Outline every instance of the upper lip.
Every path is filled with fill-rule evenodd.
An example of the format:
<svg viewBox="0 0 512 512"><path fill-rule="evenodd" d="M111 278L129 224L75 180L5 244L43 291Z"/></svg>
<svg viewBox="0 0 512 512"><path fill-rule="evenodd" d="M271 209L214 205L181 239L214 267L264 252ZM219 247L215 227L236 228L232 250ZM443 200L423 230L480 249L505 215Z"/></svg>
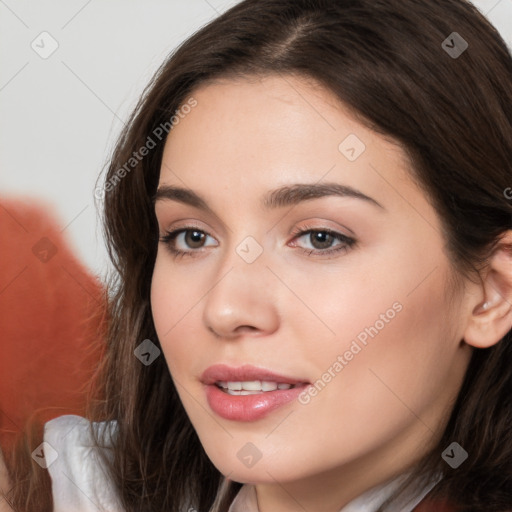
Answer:
<svg viewBox="0 0 512 512"><path fill-rule="evenodd" d="M205 384L210 385L220 381L234 382L255 381L255 380L280 383L296 384L307 383L305 379L296 378L279 374L266 369L249 365L245 365L237 367L231 367L225 364L217 364L209 367L201 374L201 381Z"/></svg>

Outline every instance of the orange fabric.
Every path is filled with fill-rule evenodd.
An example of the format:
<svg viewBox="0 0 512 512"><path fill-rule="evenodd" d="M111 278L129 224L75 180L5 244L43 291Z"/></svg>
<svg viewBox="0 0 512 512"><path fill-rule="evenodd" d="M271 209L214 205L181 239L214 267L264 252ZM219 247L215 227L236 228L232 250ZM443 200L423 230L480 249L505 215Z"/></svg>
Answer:
<svg viewBox="0 0 512 512"><path fill-rule="evenodd" d="M75 257L65 237L66 222L57 222L48 212L48 206L26 199L22 201L0 200L0 446L6 451L17 438L32 415L38 411L38 418L43 422L63 414L85 414L87 385L100 360L103 348L102 336L100 328L104 309L100 284Z"/></svg>

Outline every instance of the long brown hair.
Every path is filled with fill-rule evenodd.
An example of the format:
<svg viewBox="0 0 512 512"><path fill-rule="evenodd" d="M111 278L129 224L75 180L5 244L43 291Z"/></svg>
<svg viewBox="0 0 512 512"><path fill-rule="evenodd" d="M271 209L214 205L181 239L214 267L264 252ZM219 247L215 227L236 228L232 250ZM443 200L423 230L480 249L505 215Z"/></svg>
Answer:
<svg viewBox="0 0 512 512"><path fill-rule="evenodd" d="M482 268L501 234L512 227L512 204L503 193L512 183L512 58L501 36L477 9L466 0L245 0L204 26L169 56L146 89L117 143L105 177L104 212L106 240L115 271L110 287L108 347L99 384L106 400L92 403L89 418L96 421L118 420L113 461L106 459L114 486L127 512L181 512L191 506L201 512L211 509L223 478L206 455L180 401L163 356L147 367L134 356L134 350L145 338L159 344L151 316L150 286L159 238L153 200L158 181L165 137L155 137L155 129L164 125L190 98L197 87L217 78L275 74L308 77L335 94L365 125L400 144L412 161L411 177L422 187L442 220L446 242L455 268L467 277ZM437 474L444 476L433 492L468 511L500 512L511 509L512 497L512 337L510 330L501 341L489 349L475 349L460 391L442 436L429 453L416 465L409 485L419 484L427 476ZM443 450L454 440L469 453L469 458L454 471L440 458ZM147 144L149 136L156 144L145 157L127 166L134 153ZM226 502L218 508L225 511L241 484L232 481Z"/></svg>

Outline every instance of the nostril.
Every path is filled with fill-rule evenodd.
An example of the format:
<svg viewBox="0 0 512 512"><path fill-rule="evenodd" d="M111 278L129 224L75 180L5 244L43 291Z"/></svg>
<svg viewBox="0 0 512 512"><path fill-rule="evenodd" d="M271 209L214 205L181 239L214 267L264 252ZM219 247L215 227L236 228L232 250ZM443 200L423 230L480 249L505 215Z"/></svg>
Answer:
<svg viewBox="0 0 512 512"><path fill-rule="evenodd" d="M257 328L253 326L247 325L244 325L237 327L236 331L239 332L250 332L256 330L257 330Z"/></svg>

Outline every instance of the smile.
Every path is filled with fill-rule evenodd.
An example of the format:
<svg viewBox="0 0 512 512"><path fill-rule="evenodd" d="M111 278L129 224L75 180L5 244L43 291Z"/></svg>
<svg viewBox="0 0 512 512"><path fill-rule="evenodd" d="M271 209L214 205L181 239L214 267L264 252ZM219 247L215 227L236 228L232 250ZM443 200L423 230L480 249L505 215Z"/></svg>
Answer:
<svg viewBox="0 0 512 512"><path fill-rule="evenodd" d="M278 390L287 390L295 387L295 385L293 384L278 382L253 380L255 381L219 381L214 384L229 395L247 395L258 394Z"/></svg>
<svg viewBox="0 0 512 512"><path fill-rule="evenodd" d="M223 364L216 364L206 369L200 377L208 404L213 413L227 420L242 422L249 422L262 419L273 411L293 402L310 383L299 378L276 373L267 369L246 364L238 367L233 367Z"/></svg>

